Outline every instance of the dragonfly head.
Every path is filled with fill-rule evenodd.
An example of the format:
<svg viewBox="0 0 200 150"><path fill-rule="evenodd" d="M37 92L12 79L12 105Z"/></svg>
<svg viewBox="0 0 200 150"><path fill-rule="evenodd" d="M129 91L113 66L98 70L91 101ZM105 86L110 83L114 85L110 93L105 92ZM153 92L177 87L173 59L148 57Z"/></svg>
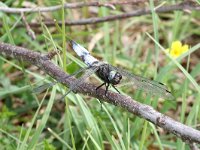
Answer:
<svg viewBox="0 0 200 150"><path fill-rule="evenodd" d="M115 85L119 83L122 78L122 75L118 72L114 71L110 71L108 78L111 84Z"/></svg>

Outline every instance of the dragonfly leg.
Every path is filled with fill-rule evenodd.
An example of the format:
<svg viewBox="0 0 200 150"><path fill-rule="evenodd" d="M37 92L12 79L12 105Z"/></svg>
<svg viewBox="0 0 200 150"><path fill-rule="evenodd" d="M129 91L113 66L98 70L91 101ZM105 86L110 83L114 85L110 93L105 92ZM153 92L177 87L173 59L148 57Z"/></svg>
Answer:
<svg viewBox="0 0 200 150"><path fill-rule="evenodd" d="M106 98L107 96L108 88L110 84L105 82L103 83L99 86L96 88L96 92L97 94L97 90L104 85L106 86L105 94ZM106 84L107 84L108 85L106 85ZM118 91L118 90L117 89L117 91Z"/></svg>
<svg viewBox="0 0 200 150"><path fill-rule="evenodd" d="M106 85L106 82L103 83L99 86L96 88L96 93L97 95L97 90L103 86L104 85Z"/></svg>
<svg viewBox="0 0 200 150"><path fill-rule="evenodd" d="M113 85L111 86L120 94L119 90Z"/></svg>
<svg viewBox="0 0 200 150"><path fill-rule="evenodd" d="M109 85L111 84L107 83L105 92L105 96L108 98L107 94Z"/></svg>
<svg viewBox="0 0 200 150"><path fill-rule="evenodd" d="M103 83L99 86L96 88L96 93L97 95L97 90L104 85L106 85L106 82ZM103 102L99 100L99 101L101 105L101 111L103 108L102 109Z"/></svg>

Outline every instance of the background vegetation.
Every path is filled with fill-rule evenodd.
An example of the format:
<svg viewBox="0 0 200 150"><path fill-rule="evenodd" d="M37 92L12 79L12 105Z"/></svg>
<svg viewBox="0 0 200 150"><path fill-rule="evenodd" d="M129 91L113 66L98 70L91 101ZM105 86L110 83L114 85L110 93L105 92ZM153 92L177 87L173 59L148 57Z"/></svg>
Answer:
<svg viewBox="0 0 200 150"><path fill-rule="evenodd" d="M67 42L68 37L73 39L89 50L94 56L115 66L120 66L132 73L162 82L168 86L176 100L171 101L149 96L141 92L129 87L119 87L122 93L130 96L134 99L142 103L150 105L160 112L169 116L180 122L198 129L200 121L199 109L200 103L199 86L200 78L199 45L200 25L199 11L173 11L165 13L155 14L152 10L152 14L135 17L96 24L77 26L61 26L57 21L76 20L92 17L100 17L118 14L142 8L154 8L154 6L175 4L181 1L158 1L154 3L151 1L146 1L145 3L118 5L115 10L105 7L85 7L77 9L61 9L56 11L44 13L25 13L24 15L27 22L36 22L40 24L39 28L30 26L35 33L36 39L29 35L25 26L17 26L24 21L20 14L11 14L0 12L0 41L27 48L44 53L54 50L61 51L60 55L56 56L53 61L63 68L67 73L71 74L85 65L80 60L68 47ZM71 93L66 97L65 102L59 101L53 102L66 92L68 89L59 84L48 90L40 94L31 93L33 88L53 80L36 67L26 63L11 59L0 57L0 149L71 149L165 149L189 149L189 146L175 136L145 120L133 115L122 109L107 103L103 103L102 107L98 100L92 97L85 95ZM187 70L189 74L184 74L181 70L161 49L148 35L149 33L165 49L170 48L172 42L178 40L189 45L191 49L178 60L180 66ZM29 1L21 0L19 1L9 0L1 2L1 6L16 7L27 7L50 6L62 4L62 2L50 0L36 1ZM86 80L97 85L101 84L95 76ZM43 22L56 19L54 26L48 26Z"/></svg>

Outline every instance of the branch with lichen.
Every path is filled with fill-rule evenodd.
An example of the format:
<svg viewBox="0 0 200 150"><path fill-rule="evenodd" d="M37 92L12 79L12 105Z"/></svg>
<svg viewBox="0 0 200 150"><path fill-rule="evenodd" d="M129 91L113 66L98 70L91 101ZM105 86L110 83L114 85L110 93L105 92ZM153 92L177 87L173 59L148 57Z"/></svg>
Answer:
<svg viewBox="0 0 200 150"><path fill-rule="evenodd" d="M104 101L123 108L133 114L145 119L153 124L162 128L182 139L184 142L192 144L193 143L200 143L200 131L188 126L181 123L157 111L150 106L140 103L128 96L115 93L109 90L106 97L105 94L105 90L101 88L96 93L96 86L92 84L84 82L84 83L75 88L73 91L79 93L85 94L97 98L102 101ZM62 70L51 61L51 57L55 54L42 54L38 52L34 52L25 48L19 47L4 43L0 43L0 54L4 57L9 57L23 61L29 62L29 63L38 67L49 75L56 80L64 85L68 87L76 80L78 80L73 77L71 77Z"/></svg>

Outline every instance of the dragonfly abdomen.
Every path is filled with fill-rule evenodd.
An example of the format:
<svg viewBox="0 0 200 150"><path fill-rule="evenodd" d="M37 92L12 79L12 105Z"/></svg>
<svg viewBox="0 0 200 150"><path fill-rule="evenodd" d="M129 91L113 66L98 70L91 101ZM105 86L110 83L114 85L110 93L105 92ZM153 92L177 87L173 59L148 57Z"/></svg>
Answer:
<svg viewBox="0 0 200 150"><path fill-rule="evenodd" d="M99 61L91 55L90 54L85 48L81 46L77 43L75 41L71 40L70 43L72 47L72 48L76 53L80 58L81 56L81 58L86 65L89 66L93 66L94 63Z"/></svg>

